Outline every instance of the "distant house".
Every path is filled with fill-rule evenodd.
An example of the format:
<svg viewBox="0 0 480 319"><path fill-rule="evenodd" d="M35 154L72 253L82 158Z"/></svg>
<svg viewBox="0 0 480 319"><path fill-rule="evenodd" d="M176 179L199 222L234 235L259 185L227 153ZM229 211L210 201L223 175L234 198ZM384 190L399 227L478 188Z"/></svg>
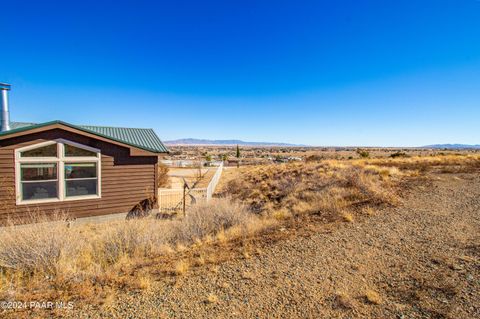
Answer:
<svg viewBox="0 0 480 319"><path fill-rule="evenodd" d="M1 98L0 163L0 222L8 218L21 218L33 211L39 210L45 213L61 210L74 217L83 217L127 212L144 200L156 198L157 194L158 167L159 155L169 152L152 129L124 128L76 125L60 121L55 121L37 124L9 122L7 92L10 86L0 83Z"/></svg>

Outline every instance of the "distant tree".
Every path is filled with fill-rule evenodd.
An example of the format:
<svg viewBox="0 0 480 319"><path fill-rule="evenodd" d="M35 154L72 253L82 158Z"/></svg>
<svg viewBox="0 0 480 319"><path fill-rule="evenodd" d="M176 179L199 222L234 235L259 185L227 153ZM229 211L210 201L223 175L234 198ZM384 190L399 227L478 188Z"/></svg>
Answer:
<svg viewBox="0 0 480 319"><path fill-rule="evenodd" d="M228 159L228 154L222 154L221 157L222 161L227 161Z"/></svg>
<svg viewBox="0 0 480 319"><path fill-rule="evenodd" d="M211 162L212 160L212 156L210 154L206 154L205 156L205 160L208 162Z"/></svg>
<svg viewBox="0 0 480 319"><path fill-rule="evenodd" d="M237 164L237 168L239 168L240 162L240 151L239 146L237 143L236 150Z"/></svg>
<svg viewBox="0 0 480 319"><path fill-rule="evenodd" d="M368 151L360 149L357 149L356 152L361 158L367 158L371 155L370 154Z"/></svg>

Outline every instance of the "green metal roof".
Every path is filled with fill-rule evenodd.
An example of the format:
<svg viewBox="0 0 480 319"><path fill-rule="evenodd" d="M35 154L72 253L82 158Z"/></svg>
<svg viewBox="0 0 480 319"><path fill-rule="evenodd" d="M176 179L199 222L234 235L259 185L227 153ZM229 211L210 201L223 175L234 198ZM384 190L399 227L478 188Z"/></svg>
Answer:
<svg viewBox="0 0 480 319"><path fill-rule="evenodd" d="M75 125L60 121L51 121L53 122L37 123L11 122L11 130L3 132L0 132L0 137L19 132L27 131L31 129L44 127L55 124L60 124L86 132L90 133L119 142L148 151L158 153L165 153L169 152L160 139L156 134L153 129L133 128L106 127L102 126Z"/></svg>

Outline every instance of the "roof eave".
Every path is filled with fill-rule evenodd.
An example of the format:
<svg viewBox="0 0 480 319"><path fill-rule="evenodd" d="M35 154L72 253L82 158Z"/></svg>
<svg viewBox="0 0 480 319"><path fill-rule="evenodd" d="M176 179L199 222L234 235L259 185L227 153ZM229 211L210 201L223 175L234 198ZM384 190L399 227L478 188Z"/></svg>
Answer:
<svg viewBox="0 0 480 319"><path fill-rule="evenodd" d="M56 120L54 121L46 122L33 125L32 126L22 127L4 132L0 132L0 140L4 140L12 137L11 135L17 136L18 133L22 133L29 134L29 131L37 129L41 129L40 131L47 130L51 126L59 125L63 126L96 136L124 145L132 149L137 149L141 151L148 152L156 155L159 154L168 154L169 150L164 146L165 152L143 147L129 143L89 130L63 121ZM138 152L134 151L133 153L139 155L131 155L134 156L141 156L142 152Z"/></svg>

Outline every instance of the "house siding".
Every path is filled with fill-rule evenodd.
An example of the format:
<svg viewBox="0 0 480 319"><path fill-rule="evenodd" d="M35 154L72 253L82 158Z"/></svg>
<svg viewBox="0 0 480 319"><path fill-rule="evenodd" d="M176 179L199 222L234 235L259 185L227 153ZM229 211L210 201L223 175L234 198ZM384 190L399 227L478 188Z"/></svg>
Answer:
<svg viewBox="0 0 480 319"><path fill-rule="evenodd" d="M34 211L40 211L46 214L51 214L55 211L62 211L75 218L127 212L144 199L156 196L156 185L158 156L130 156L130 149L60 129L50 130L4 140L0 140L0 222L4 223L8 218L19 219L27 217ZM15 149L60 138L68 140L85 145L100 149L101 153L101 198L95 199L67 201L62 202L25 205L16 205L15 182Z"/></svg>

